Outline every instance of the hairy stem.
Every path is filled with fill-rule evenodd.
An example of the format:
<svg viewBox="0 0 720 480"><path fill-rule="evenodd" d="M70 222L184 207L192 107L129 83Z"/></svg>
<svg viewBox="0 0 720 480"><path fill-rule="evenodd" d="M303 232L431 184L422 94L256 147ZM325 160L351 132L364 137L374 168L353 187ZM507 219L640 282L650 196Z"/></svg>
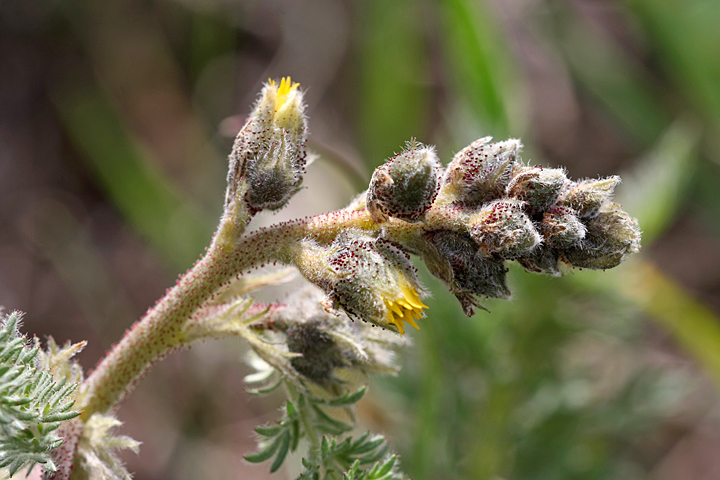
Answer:
<svg viewBox="0 0 720 480"><path fill-rule="evenodd" d="M78 405L85 421L93 414L106 412L116 405L150 366L169 352L182 346L185 342L182 333L182 327L193 314L237 273L233 266L236 262L237 251L234 246L244 229L244 224L230 221L229 211L221 222L212 244L203 258L198 262L149 310L143 318L129 329L118 343L113 346L82 385Z"/></svg>
<svg viewBox="0 0 720 480"><path fill-rule="evenodd" d="M384 229L383 235L388 239L403 243L411 243L410 238L417 236L420 232L451 228L455 229L464 228L464 213L453 207L433 207L427 213L425 223L409 223L401 220L393 219L380 225L373 221L366 209L354 211L337 211L302 219L295 220L260 229L241 239L236 248L244 253L236 265L237 271L243 271L256 266L274 262L290 264L294 263L294 254L298 251L293 247L302 239L311 239L323 244L330 244L340 232L353 228L372 233Z"/></svg>
<svg viewBox="0 0 720 480"><path fill-rule="evenodd" d="M234 278L253 268L272 263L293 264L297 249L293 248L299 241L309 238L324 244L330 243L341 232L350 227L376 233L381 227L372 221L367 210L339 211L284 223L261 229L241 238L247 216L243 217L227 211L211 246L204 257L191 269L182 278L143 318L127 331L125 335L109 352L83 384L79 405L84 419L97 412L106 412L115 406L149 367L169 352L185 345L189 341L182 334L182 328L190 317ZM385 237L400 240L416 235L421 231L439 228L454 220L460 214L446 207L429 210L425 223L413 224L395 220L383 224Z"/></svg>

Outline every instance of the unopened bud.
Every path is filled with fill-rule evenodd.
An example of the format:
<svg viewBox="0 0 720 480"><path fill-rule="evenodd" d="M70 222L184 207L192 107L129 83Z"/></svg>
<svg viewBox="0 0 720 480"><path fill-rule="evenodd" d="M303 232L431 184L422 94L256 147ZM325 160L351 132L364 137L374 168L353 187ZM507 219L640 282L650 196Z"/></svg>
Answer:
<svg viewBox="0 0 720 480"><path fill-rule="evenodd" d="M546 274L556 276L560 276L562 273L559 266L559 253L557 249L547 244L541 244L528 254L517 259L518 263L528 272Z"/></svg>
<svg viewBox="0 0 720 480"><path fill-rule="evenodd" d="M446 201L456 202L467 207L474 208L486 202L502 197L511 178L511 174L514 165L517 161L522 145L519 140L515 139L498 142L491 142L492 137L485 137L476 141L456 154L449 166L443 179L443 186L440 195L447 196Z"/></svg>
<svg viewBox="0 0 720 480"><path fill-rule="evenodd" d="M244 193L244 200L250 212L255 213L264 209L276 210L285 206L291 197L300 190L306 162L306 121L304 115L303 93L298 89L299 84L291 82L290 78L283 78L279 87L272 79L265 85L252 113L236 138L230 157L230 167L228 175L228 190L226 196L226 207L235 200L235 196ZM239 188L241 183L245 183L245 188Z"/></svg>
<svg viewBox="0 0 720 480"><path fill-rule="evenodd" d="M410 222L416 222L424 218L424 214L431 206L438 192L441 167L433 146L425 146L413 140L407 144L407 148L399 154L393 157L374 171L367 194L367 208L374 221L380 223L387 221L388 217L398 218Z"/></svg>
<svg viewBox="0 0 720 480"><path fill-rule="evenodd" d="M516 200L497 200L486 205L470 218L470 233L480 252L487 257L496 255L506 259L513 259L526 254L540 244L542 239L528 216L524 213L524 203Z"/></svg>
<svg viewBox="0 0 720 480"><path fill-rule="evenodd" d="M612 176L604 179L586 180L566 186L567 190L562 194L557 204L573 209L579 217L584 219L593 218L599 211L602 206L611 200L616 185L620 183L620 177L616 176Z"/></svg>
<svg viewBox="0 0 720 480"><path fill-rule="evenodd" d="M333 381L333 369L345 366L350 363L329 333L327 325L320 321L311 319L304 323L294 323L287 330L287 343L289 352L301 354L301 356L292 358L290 362L295 370L304 376L321 385Z"/></svg>
<svg viewBox="0 0 720 480"><path fill-rule="evenodd" d="M573 266L584 268L599 269L613 268L621 263L627 255L639 252L641 235L637 220L631 217L616 204L606 204L601 208L596 217L587 222L587 234L581 243L577 246L567 249L562 252L564 259Z"/></svg>
<svg viewBox="0 0 720 480"><path fill-rule="evenodd" d="M507 188L507 195L516 199L526 202L526 210L531 216L544 211L548 207L557 201L563 187L569 181L563 169L546 168L531 166L524 166L516 169L513 173L514 175Z"/></svg>
<svg viewBox="0 0 720 480"><path fill-rule="evenodd" d="M314 286L307 285L294 291L283 304L272 308L266 317L275 332L285 335L284 339L289 353L298 355L281 355L281 362L275 361L273 365L280 363L280 370L284 372L290 371L290 378L299 377L301 386L322 398L329 395L334 398L349 390L353 391L362 383L366 383L368 374L397 372L398 365L389 346L406 344L403 337L390 335L364 322L348 322L347 317L328 311L323 301L324 294ZM263 345L276 352L283 349L275 342L272 347L262 342L257 348L262 349ZM314 386L323 387L319 392Z"/></svg>
<svg viewBox="0 0 720 480"><path fill-rule="evenodd" d="M510 292L506 283L506 274L507 270L502 260L493 260L483 257L477 250L477 246L471 237L466 234L443 230L428 233L424 237L434 246L434 250L424 251L423 257L431 273L445 282L460 302L466 315L473 316L475 307L482 308L477 297L510 298Z"/></svg>
<svg viewBox="0 0 720 480"><path fill-rule="evenodd" d="M553 247L562 249L577 245L586 235L586 227L575 214L574 211L566 207L556 207L544 213L542 222L539 225L539 230L543 236L547 244Z"/></svg>

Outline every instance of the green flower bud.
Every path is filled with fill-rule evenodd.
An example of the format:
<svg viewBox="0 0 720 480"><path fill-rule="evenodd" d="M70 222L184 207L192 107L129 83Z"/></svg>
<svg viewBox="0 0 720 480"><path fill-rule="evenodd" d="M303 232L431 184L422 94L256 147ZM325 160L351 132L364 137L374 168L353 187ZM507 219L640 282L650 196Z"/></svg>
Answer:
<svg viewBox="0 0 720 480"><path fill-rule="evenodd" d="M542 221L538 227L547 244L553 247L562 249L577 245L585 236L587 230L585 226L575 214L573 210L565 207L556 207L544 213Z"/></svg>
<svg viewBox="0 0 720 480"><path fill-rule="evenodd" d="M486 205L470 218L470 233L480 252L487 257L497 256L507 259L513 259L526 254L540 244L542 239L528 216L524 212L525 203L515 200L497 200Z"/></svg>
<svg viewBox="0 0 720 480"><path fill-rule="evenodd" d="M475 208L486 202L497 199L503 196L510 180L513 167L517 161L522 145L517 139L491 143L491 137L485 137L476 141L456 154L449 166L443 179L443 186L440 195L446 203L456 202L464 206Z"/></svg>
<svg viewBox="0 0 720 480"><path fill-rule="evenodd" d="M422 309L427 307L419 298L425 292L416 279L416 271L405 251L387 240L373 238L362 233L351 230L339 235L331 247L333 251L329 258L329 266L333 269L336 280L330 282L328 295L333 306L340 306L350 316L399 333L404 334L404 322L419 328L414 321L423 317Z"/></svg>
<svg viewBox="0 0 720 480"><path fill-rule="evenodd" d="M307 155L305 149L307 127L304 113L303 94L298 88L299 84L292 83L289 77L282 79L279 88L272 79L264 87L252 113L236 138L230 157L230 166L228 174L228 188L226 196L226 207L235 201L236 195L244 195L243 199L252 215L264 209L276 210L285 206L291 197L299 191L305 169Z"/></svg>
<svg viewBox="0 0 720 480"><path fill-rule="evenodd" d="M565 173L562 169L545 168L533 166L524 166L516 169L513 173L513 177L507 188L507 195L526 202L526 211L532 216L544 211L548 207L556 203L564 185L569 182Z"/></svg>
<svg viewBox="0 0 720 480"><path fill-rule="evenodd" d="M471 237L466 234L443 230L426 233L423 237L435 248L422 250L423 258L431 273L445 282L453 294L458 298L465 313L469 316L473 316L475 307L482 308L477 297L510 298L510 292L506 283L506 269L502 260L494 260L483 257L477 250L477 246Z"/></svg>
<svg viewBox="0 0 720 480"><path fill-rule="evenodd" d="M610 201L614 191L615 186L621 182L620 177L616 176L612 176L604 179L587 180L576 183L572 183L566 187L566 191L561 194L558 205L567 207L573 209L581 219L586 219L592 218L596 216L602 205Z"/></svg>
<svg viewBox="0 0 720 480"><path fill-rule="evenodd" d="M407 144L407 148L399 154L393 157L374 171L367 194L367 209L375 222L380 223L387 221L388 217L398 218L409 222L417 222L423 219L426 211L430 208L438 193L441 167L433 146L425 146L413 140Z"/></svg>
<svg viewBox="0 0 720 480"><path fill-rule="evenodd" d="M605 269L612 268L618 265L630 254L640 252L641 233L636 219L632 218L616 204L606 204L601 207L595 218L587 222L587 234L579 245L567 249L562 252L565 261L576 267L596 269Z"/></svg>
<svg viewBox="0 0 720 480"><path fill-rule="evenodd" d="M517 259L518 263L528 272L546 274L556 276L560 276L562 273L559 266L559 253L557 249L547 244L542 244L526 255Z"/></svg>

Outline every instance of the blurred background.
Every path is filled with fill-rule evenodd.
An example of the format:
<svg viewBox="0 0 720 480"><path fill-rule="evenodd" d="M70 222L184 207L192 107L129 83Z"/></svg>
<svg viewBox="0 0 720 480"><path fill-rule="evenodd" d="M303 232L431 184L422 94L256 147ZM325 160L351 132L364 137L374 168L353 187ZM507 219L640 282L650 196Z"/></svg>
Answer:
<svg viewBox="0 0 720 480"><path fill-rule="evenodd" d="M0 5L0 305L26 312L24 331L59 341L90 341L78 359L87 371L203 252L222 210L227 153L263 82L290 74L306 91L311 136L308 147L321 156L309 169L305 190L280 214L259 217L258 225L340 208L367 185L371 171L411 138L437 145L443 162L479 136L523 138L526 162L567 167L570 178L622 174L617 199L644 229L643 252L611 272L577 271L558 279L511 270L512 301L487 301L488 310L468 319L438 281L423 275L433 293L428 316L399 357L404 367L400 376L374 379L370 394L360 405L361 427L386 434L409 476L418 479L597 479L710 480L720 478L720 199L720 5L718 0L362 0L1 0ZM140 454L122 454L136 479L269 478L268 465L248 465L241 456L254 450L253 427L275 419L283 396L251 397L244 390L243 346L231 341L201 344L165 359L140 383L118 412L124 432L143 442ZM273 477L293 479L297 460Z"/></svg>

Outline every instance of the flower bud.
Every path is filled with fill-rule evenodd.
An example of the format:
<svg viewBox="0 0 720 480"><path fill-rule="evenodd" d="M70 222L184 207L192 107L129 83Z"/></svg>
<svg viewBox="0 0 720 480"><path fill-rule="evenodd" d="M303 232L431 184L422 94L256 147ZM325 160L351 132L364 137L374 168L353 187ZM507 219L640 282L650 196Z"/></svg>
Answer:
<svg viewBox="0 0 720 480"><path fill-rule="evenodd" d="M302 389L308 389L315 395L336 397L367 382L367 376L371 374L398 372L398 367L392 347L407 344L404 338L386 333L365 322L348 322L346 315L336 315L322 306L324 294L314 286L306 285L293 292L283 304L277 305L268 312L264 318L274 335L271 344L260 342L252 345L258 354L281 372L289 372L289 378L299 380L295 383ZM272 355L272 352L283 351L282 344L286 345L289 355Z"/></svg>
<svg viewBox="0 0 720 480"><path fill-rule="evenodd" d="M293 357L290 362L294 369L304 376L317 383L322 385L334 380L333 370L350 364L350 359L346 358L346 354L335 341L329 331L329 325L325 325L320 319L310 319L303 323L294 323L287 330L287 343L289 352L301 354L301 356Z"/></svg>
<svg viewBox="0 0 720 480"><path fill-rule="evenodd" d="M380 327L404 334L404 322L419 328L414 321L422 317L422 309L427 307L419 298L424 291L416 279L416 271L409 259L409 255L396 245L386 240L373 238L357 231L351 230L338 236L330 248L334 251L329 258L329 263L337 280L330 282L328 296L333 305L342 307L349 316L362 319Z"/></svg>
<svg viewBox="0 0 720 480"><path fill-rule="evenodd" d="M517 259L518 263L528 272L546 274L556 276L560 276L562 273L559 266L559 253L557 249L547 244L541 244L528 254Z"/></svg>
<svg viewBox="0 0 720 480"><path fill-rule="evenodd" d="M557 201L563 187L569 181L566 176L565 172L561 169L546 168L531 166L524 166L516 169L513 173L514 175L507 188L507 195L516 199L526 202L526 210L528 214L534 215L544 211L548 207Z"/></svg>
<svg viewBox="0 0 720 480"><path fill-rule="evenodd" d="M386 222L389 216L411 222L416 222L422 219L438 194L441 167L433 146L425 146L413 140L407 144L406 150L393 157L374 171L367 194L367 207L371 216L376 223Z"/></svg>
<svg viewBox="0 0 720 480"><path fill-rule="evenodd" d="M592 218L596 216L602 205L610 201L614 191L615 186L620 183L620 177L616 176L612 176L604 179L588 180L568 185L567 190L561 194L558 205L567 207L573 209L581 219L586 219Z"/></svg>
<svg viewBox="0 0 720 480"><path fill-rule="evenodd" d="M477 246L469 235L450 231L442 230L428 233L423 237L435 248L422 252L426 264L431 273L445 282L453 294L458 298L466 315L473 316L475 307L482 308L477 297L510 298L510 292L506 283L506 269L502 260L493 260L483 257L477 250Z"/></svg>
<svg viewBox="0 0 720 480"><path fill-rule="evenodd" d="M449 202L456 202L467 207L474 208L486 202L502 197L510 180L513 167L517 161L522 145L517 139L491 143L492 137L485 137L476 141L456 154L449 166L443 179L443 188L440 195L448 197L443 200Z"/></svg>
<svg viewBox="0 0 720 480"><path fill-rule="evenodd" d="M586 227L574 213L571 209L564 207L555 207L549 211L545 212L542 221L538 227L547 244L553 247L562 249L577 245L586 235Z"/></svg>
<svg viewBox="0 0 720 480"><path fill-rule="evenodd" d="M306 121L304 115L303 93L298 89L299 84L292 83L289 77L281 80L279 88L275 81L271 80L264 86L260 97L246 123L237 136L230 157L230 166L228 176L228 190L226 196L226 207L235 201L235 195L244 195L244 199L249 211L253 214L264 209L276 210L285 206L291 197L300 190L306 162Z"/></svg>
<svg viewBox="0 0 720 480"><path fill-rule="evenodd" d="M470 233L479 250L484 256L489 257L496 255L506 259L513 259L526 254L540 244L542 239L528 216L524 213L524 203L516 200L497 200L486 205L470 218Z"/></svg>
<svg viewBox="0 0 720 480"><path fill-rule="evenodd" d="M596 217L587 222L587 234L579 245L567 249L562 252L564 259L573 266L584 268L599 269L613 268L621 263L627 255L639 252L641 235L637 220L631 217L616 204L606 204L599 211Z"/></svg>

